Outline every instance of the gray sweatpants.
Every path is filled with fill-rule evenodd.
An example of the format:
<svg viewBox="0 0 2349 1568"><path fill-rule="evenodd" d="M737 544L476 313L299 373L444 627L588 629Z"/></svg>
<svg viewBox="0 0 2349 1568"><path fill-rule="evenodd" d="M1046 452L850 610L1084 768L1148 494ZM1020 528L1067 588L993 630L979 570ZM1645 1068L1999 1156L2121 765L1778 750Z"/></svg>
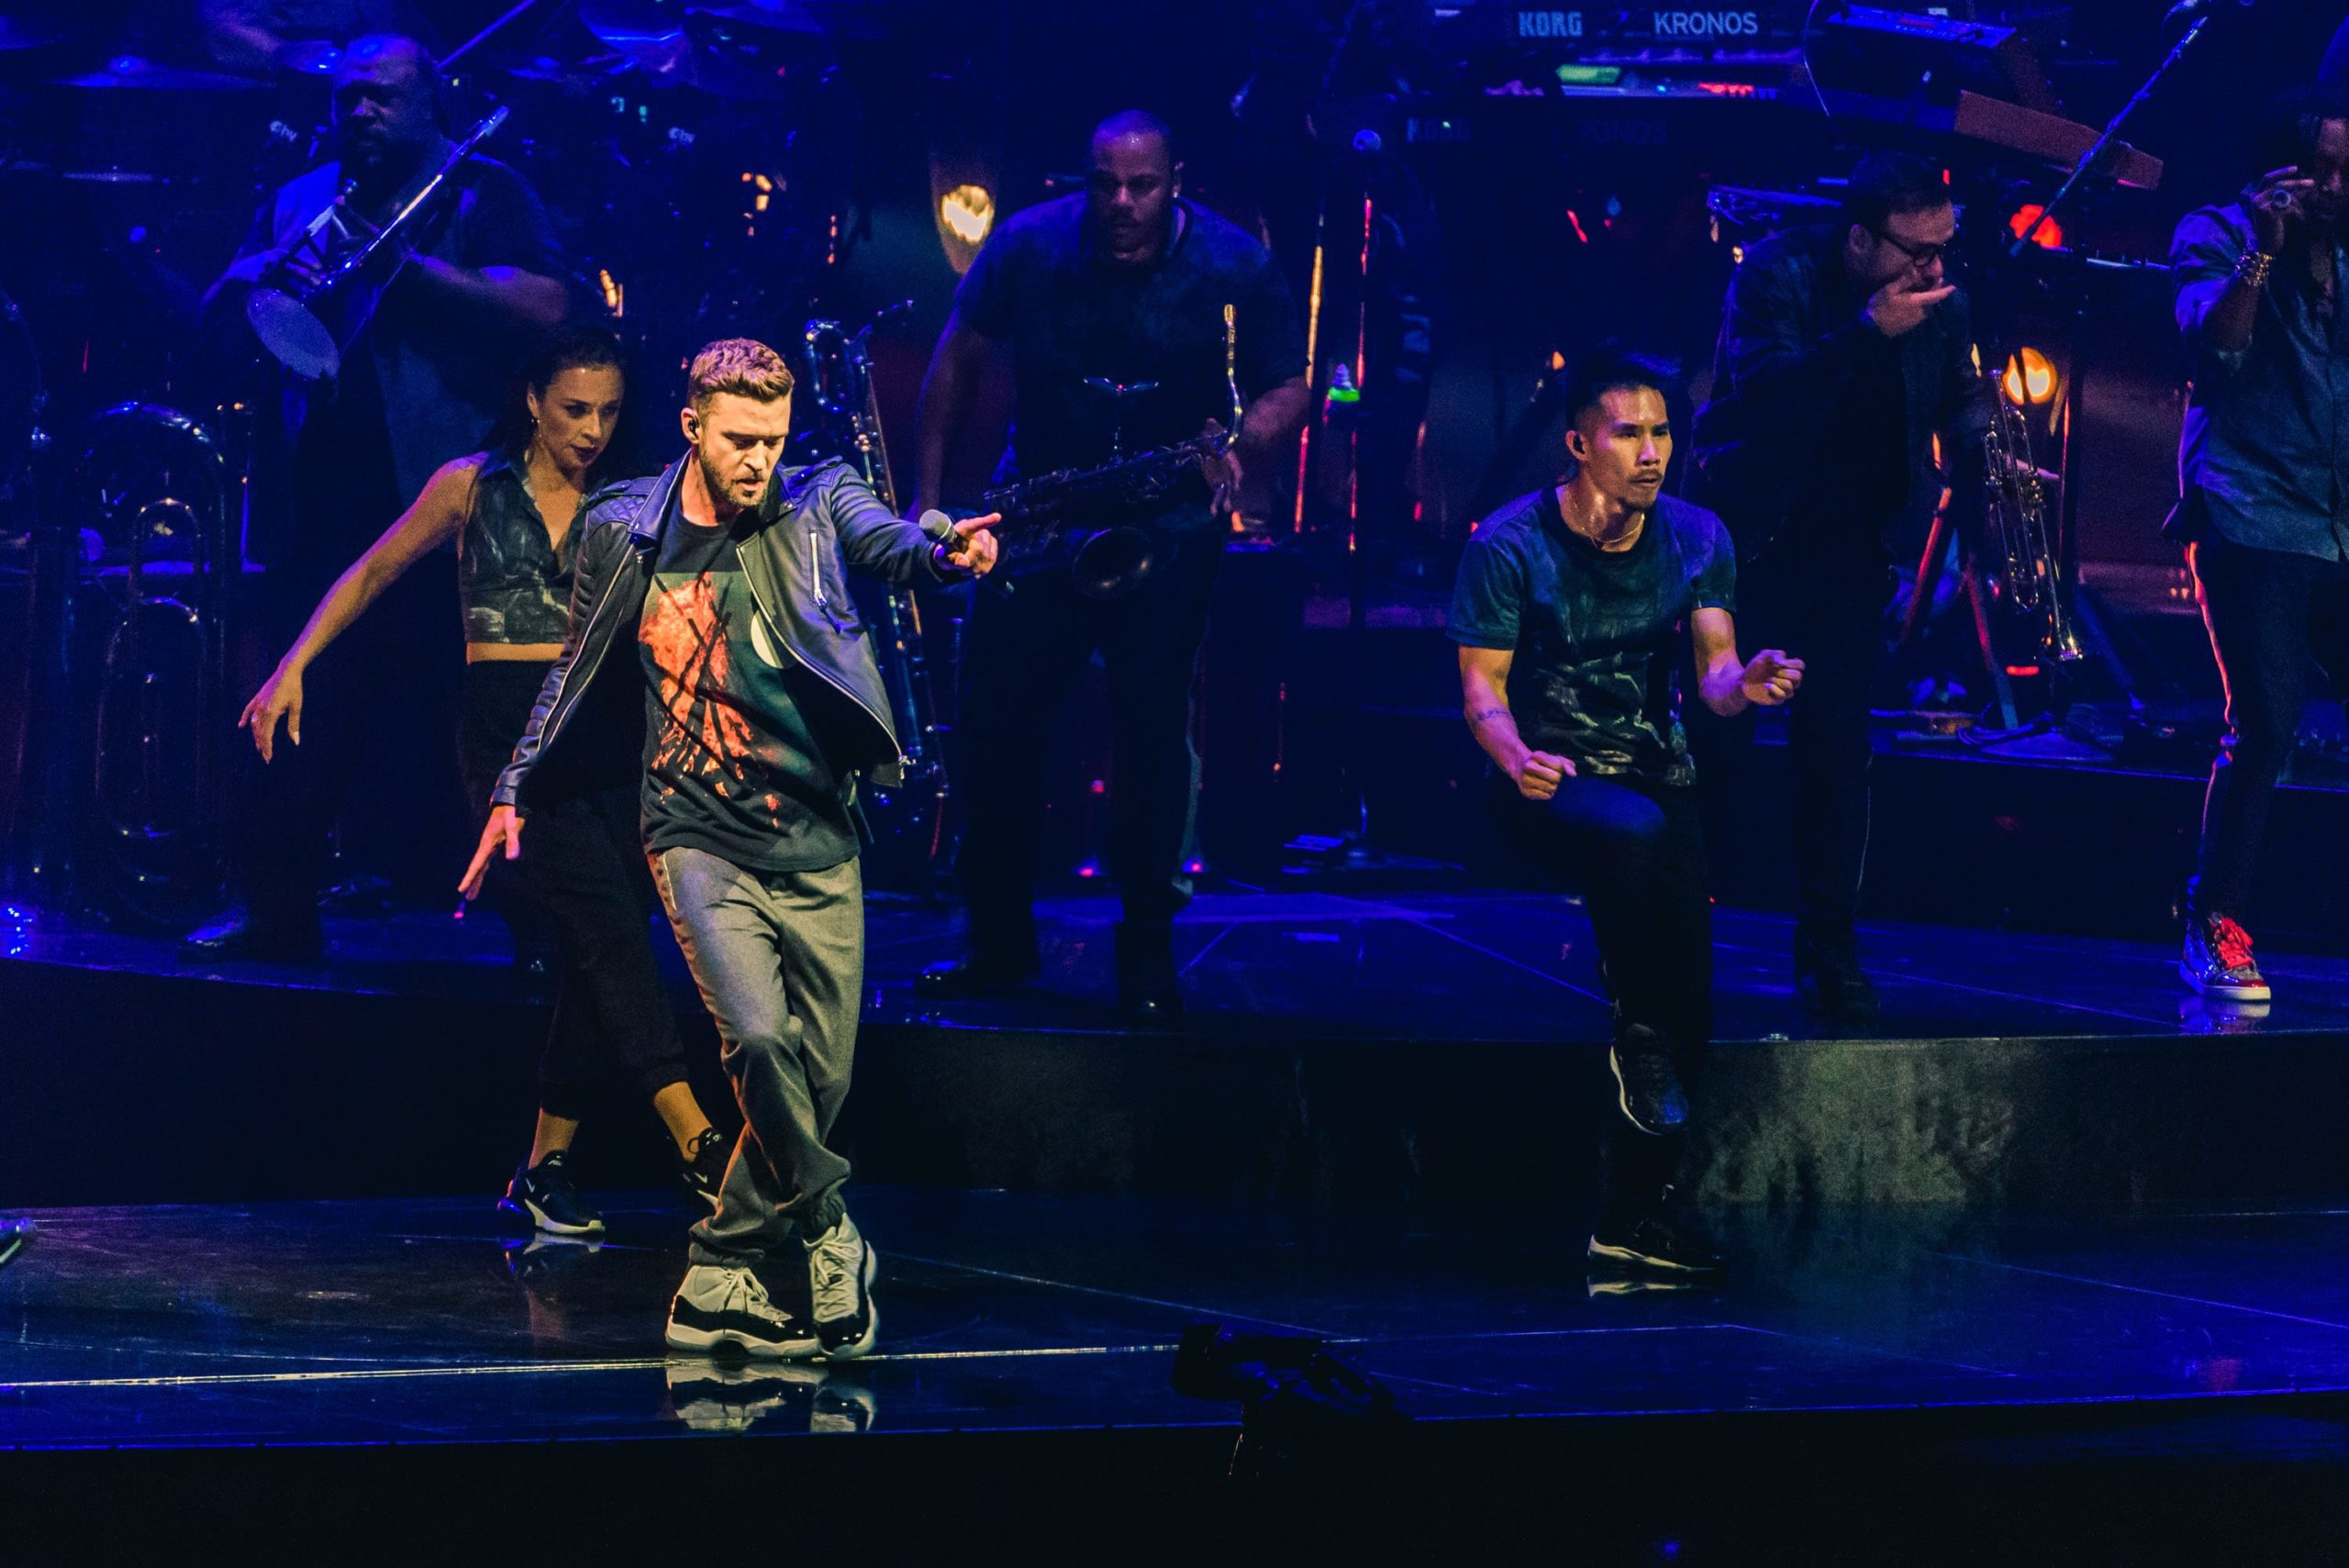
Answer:
<svg viewBox="0 0 2349 1568"><path fill-rule="evenodd" d="M839 1220L850 1164L825 1145L849 1087L861 998L864 938L861 868L856 859L818 872L753 873L703 851L674 847L653 857L653 872L674 930L720 1036L722 1059L745 1123L729 1162L717 1212L692 1230L691 1260L697 1264L743 1264L767 1258L795 1236L813 1240Z"/></svg>

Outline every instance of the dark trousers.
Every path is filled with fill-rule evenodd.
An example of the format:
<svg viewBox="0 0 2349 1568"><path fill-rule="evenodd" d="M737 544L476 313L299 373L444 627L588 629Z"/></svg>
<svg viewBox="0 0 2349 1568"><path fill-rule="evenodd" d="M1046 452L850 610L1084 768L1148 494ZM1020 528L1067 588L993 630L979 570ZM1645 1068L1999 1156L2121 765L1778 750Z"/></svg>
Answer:
<svg viewBox="0 0 2349 1568"><path fill-rule="evenodd" d="M369 821L344 824L347 840L369 839L399 892L417 898L437 896L448 885L461 803L448 743L462 674L461 643L453 634L454 560L440 553L418 562L306 674L302 743L294 746L281 729L273 762L251 756L239 813L237 870L253 921L286 933L314 933L334 834L347 801L363 793L369 797ZM362 539L345 554L306 553L271 567L265 604L273 649L291 646L317 601L368 541Z"/></svg>
<svg viewBox="0 0 2349 1568"><path fill-rule="evenodd" d="M1773 647L1805 662L1802 687L1786 711L1793 786L1791 832L1797 878L1798 946L1849 944L1856 920L1870 827L1871 698L1885 655L1885 613L1890 592L1889 572L1870 545L1863 559L1821 562L1797 551L1740 565L1736 620L1741 654ZM1709 838L1717 858L1730 863L1742 837L1763 828L1748 813L1755 710L1725 720L1693 702L1684 715L1705 801Z"/></svg>
<svg viewBox="0 0 2349 1568"><path fill-rule="evenodd" d="M2349 697L2349 563L2231 544L2213 536L2189 547L2188 556L2203 616L2224 683L2226 732L2210 773L2189 906L2196 914L2241 917L2247 907L2273 791L2294 745L2302 712L2306 667L2313 655L2336 698Z"/></svg>
<svg viewBox="0 0 2349 1568"><path fill-rule="evenodd" d="M1712 1022L1711 914L1702 810L1694 789L1669 789L1609 779L1571 777L1548 802L1528 801L1506 777L1495 782L1511 840L1540 869L1582 890L1618 1014L1616 1035L1639 1027L1662 1036L1687 1085L1693 1088L1709 1045ZM1677 1166L1683 1139L1644 1136L1611 1116L1602 1154L1605 1202L1611 1214L1630 1214L1653 1203Z"/></svg>
<svg viewBox="0 0 2349 1568"><path fill-rule="evenodd" d="M489 889L512 926L538 926L552 933L559 957L559 984L554 1015L540 1062L540 1106L550 1115L579 1120L600 1085L617 1070L629 1089L648 1097L687 1077L681 1035L652 950L649 922L656 894L641 843L634 780L567 792L532 806L526 817L520 857L493 863ZM476 662L467 667L460 743L467 784L480 816L486 818L490 791L528 720L548 665L540 662Z"/></svg>
<svg viewBox="0 0 2349 1568"><path fill-rule="evenodd" d="M1046 748L1053 718L1095 650L1108 664L1112 711L1109 860L1130 924L1169 923L1188 898L1179 864L1193 797L1189 696L1220 556L1219 539L1192 538L1137 591L1109 601L1078 595L1064 566L1026 573L1009 595L981 586L970 617L957 721L963 832L957 870L969 908L974 952L985 959L1025 963L1033 953L1032 881L1044 825Z"/></svg>

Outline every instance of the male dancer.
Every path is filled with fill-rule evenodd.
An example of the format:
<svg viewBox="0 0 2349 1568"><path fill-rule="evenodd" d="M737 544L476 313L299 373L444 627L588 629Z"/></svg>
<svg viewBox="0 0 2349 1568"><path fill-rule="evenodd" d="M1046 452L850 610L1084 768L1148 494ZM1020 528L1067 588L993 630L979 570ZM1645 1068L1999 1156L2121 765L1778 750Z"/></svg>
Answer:
<svg viewBox="0 0 2349 1568"><path fill-rule="evenodd" d="M1108 603L1079 595L1066 562L1021 563L1017 595L981 595L973 610L957 721L962 796L970 807L957 867L970 914L968 955L922 975L926 995L954 995L1028 982L1039 972L1031 886L1043 815L1044 764L1052 714L1096 648L1108 662L1112 716L1111 866L1125 912L1115 940L1120 1013L1131 1022L1163 1021L1179 1012L1172 921L1189 895L1179 864L1190 804L1189 696L1227 522L1210 504L1211 488L1236 497L1242 467L1269 462L1294 435L1305 413L1304 346L1288 291L1270 254L1253 238L1181 197L1181 166L1163 122L1128 111L1095 129L1086 191L1019 212L991 237L963 283L921 392L917 509L938 503L952 437L970 410L989 342L1012 350L1017 407L1002 478L1082 467L1198 435L1208 419L1230 420L1223 310L1236 310L1237 380L1249 403L1236 445L1207 473L1142 507L1112 509L1082 520L1087 528L1132 523L1163 531L1174 546L1141 587Z"/></svg>
<svg viewBox="0 0 2349 1568"><path fill-rule="evenodd" d="M2349 195L2349 89L2332 84L2288 102L2260 164L2267 169L2231 203L2189 213L2176 230L2171 249L2176 320L2193 358L2192 387L2181 439L2182 498L2166 532L2184 542L2225 691L2227 732L2209 782L2181 962L2184 981L2201 995L2254 1003L2271 999L2243 922L2271 797L2299 727L2305 667L2313 654L2336 696L2349 695L2349 428L2342 422L2343 386L2349 386L2349 268L2340 230Z"/></svg>
<svg viewBox="0 0 2349 1568"><path fill-rule="evenodd" d="M1976 372L1966 296L1943 272L1958 219L1939 168L1912 155L1874 153L1850 175L1837 221L1779 234L1753 248L1731 284L1716 354L1714 398L1697 415L1691 497L1718 511L1736 539L1746 620L1758 639L1803 648L1813 677L1787 720L1796 787L1792 830L1798 877L1795 976L1800 1002L1829 1021L1865 1021L1877 1011L1877 994L1860 968L1855 926L1869 828L1872 688L1885 654L1884 617L1893 562L1920 558L1943 481L1932 454L1937 433L1953 457L1951 484L1960 501L1983 495L1979 449L1989 414L1985 380ZM1690 725L1707 770L1708 811L1718 847L1734 843L1743 825L1733 821L1753 724L1712 725L1700 715Z"/></svg>
<svg viewBox="0 0 2349 1568"><path fill-rule="evenodd" d="M1712 514L1661 492L1673 445L1662 371L1643 361L1603 349L1578 368L1566 391L1571 478L1510 503L1480 523L1463 557L1451 614L1468 724L1497 771L1496 793L1513 837L1543 870L1581 884L1617 1010L1610 1061L1622 1118L1604 1137L1604 1203L1586 1251L1592 1260L1674 1273L1709 1273L1720 1264L1709 1245L1666 1207L1688 1112L1686 1087L1709 1043L1712 962L1703 823L1674 692L1684 627L1693 645L1700 700L1720 717L1787 701L1803 679L1803 664L1774 649L1740 660L1731 617L1736 566L1726 530Z"/></svg>
<svg viewBox="0 0 2349 1568"><path fill-rule="evenodd" d="M857 796L859 774L885 775L903 762L879 669L842 579L851 566L897 583L985 573L996 559L990 516L931 534L892 515L843 464L780 470L794 381L780 356L754 340L709 344L693 359L682 423L689 451L656 478L630 482L592 497L581 519L570 632L504 777L464 885L470 896L494 853L520 854L533 786L590 732L642 719L646 760L641 798L644 840L673 928L715 1021L744 1122L712 1216L693 1229L691 1264L671 1307L666 1342L684 1351L730 1345L765 1358L862 1356L874 1343L874 1257L841 1202L850 1164L826 1144L849 1085L863 973L863 933ZM789 1247L799 1249L811 1280L812 1324L774 1304L756 1270Z"/></svg>

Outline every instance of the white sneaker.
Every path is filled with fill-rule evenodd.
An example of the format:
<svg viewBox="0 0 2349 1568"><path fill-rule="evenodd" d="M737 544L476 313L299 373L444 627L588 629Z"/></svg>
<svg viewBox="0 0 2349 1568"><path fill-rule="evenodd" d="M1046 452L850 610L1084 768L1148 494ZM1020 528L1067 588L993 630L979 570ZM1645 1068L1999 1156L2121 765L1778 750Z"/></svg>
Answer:
<svg viewBox="0 0 2349 1568"><path fill-rule="evenodd" d="M877 1338L877 1315L870 1296L876 1267L876 1256L844 1213L835 1226L807 1246L816 1329L827 1359L849 1359L868 1354Z"/></svg>
<svg viewBox="0 0 2349 1568"><path fill-rule="evenodd" d="M825 1350L815 1329L772 1303L764 1286L748 1267L690 1266L674 1298L664 1340L672 1349L707 1351L730 1344L756 1358L781 1360L806 1359Z"/></svg>

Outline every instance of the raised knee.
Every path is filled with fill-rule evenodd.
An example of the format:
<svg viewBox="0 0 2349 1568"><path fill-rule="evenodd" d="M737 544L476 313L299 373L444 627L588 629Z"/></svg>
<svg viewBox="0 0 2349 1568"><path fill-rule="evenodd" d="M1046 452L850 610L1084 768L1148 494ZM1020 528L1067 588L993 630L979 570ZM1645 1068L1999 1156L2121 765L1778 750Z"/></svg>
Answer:
<svg viewBox="0 0 2349 1568"><path fill-rule="evenodd" d="M798 1021L787 1017L779 1021L727 1027L721 1029L721 1059L729 1067L749 1061L789 1059L796 1054Z"/></svg>

